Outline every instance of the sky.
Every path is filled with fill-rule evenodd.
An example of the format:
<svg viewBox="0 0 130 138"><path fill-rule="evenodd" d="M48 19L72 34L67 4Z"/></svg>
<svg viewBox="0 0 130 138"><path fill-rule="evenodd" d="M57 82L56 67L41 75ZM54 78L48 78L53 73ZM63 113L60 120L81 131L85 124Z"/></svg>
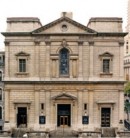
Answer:
<svg viewBox="0 0 130 138"><path fill-rule="evenodd" d="M9 17L38 17L43 25L44 25L57 19L61 17L60 16L61 12L73 12L73 20L74 20L86 26L88 22L91 17L119 17L123 18L123 29L125 32L125 28L127 24L127 6L128 0L0 0L0 32L5 32L6 30L6 19ZM4 49L4 38L0 33L0 50Z"/></svg>

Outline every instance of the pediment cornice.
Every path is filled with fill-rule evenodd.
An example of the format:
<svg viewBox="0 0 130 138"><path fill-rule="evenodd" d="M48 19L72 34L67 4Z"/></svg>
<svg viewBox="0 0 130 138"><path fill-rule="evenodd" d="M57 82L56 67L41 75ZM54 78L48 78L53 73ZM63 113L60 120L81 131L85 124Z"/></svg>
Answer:
<svg viewBox="0 0 130 138"><path fill-rule="evenodd" d="M67 99L72 100L76 100L77 98L77 97L67 93L63 93L59 94L55 96L54 96L50 99L54 100Z"/></svg>
<svg viewBox="0 0 130 138"><path fill-rule="evenodd" d="M88 27L81 24L67 17L62 17L48 24L37 29L32 32L32 34L38 34L51 27L61 22L65 21L71 24L72 24L77 27L82 29L86 32L91 33L96 33L96 31L89 28Z"/></svg>

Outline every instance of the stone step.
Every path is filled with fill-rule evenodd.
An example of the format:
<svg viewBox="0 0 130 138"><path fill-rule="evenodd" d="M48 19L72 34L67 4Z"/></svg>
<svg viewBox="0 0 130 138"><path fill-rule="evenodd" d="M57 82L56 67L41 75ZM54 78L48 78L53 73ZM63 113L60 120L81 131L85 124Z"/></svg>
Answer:
<svg viewBox="0 0 130 138"><path fill-rule="evenodd" d="M70 138L77 138L76 134L74 134L72 130L69 128L56 128L58 129L50 133L50 138L61 138L65 137Z"/></svg>

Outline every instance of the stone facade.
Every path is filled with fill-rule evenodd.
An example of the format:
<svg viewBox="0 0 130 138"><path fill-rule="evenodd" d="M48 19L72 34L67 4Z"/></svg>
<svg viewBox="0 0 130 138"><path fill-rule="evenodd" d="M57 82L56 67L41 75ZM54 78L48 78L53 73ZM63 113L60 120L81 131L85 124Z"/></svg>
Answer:
<svg viewBox="0 0 130 138"><path fill-rule="evenodd" d="M63 13L62 17L44 26L42 26L38 18L7 18L7 31L2 33L5 37L5 84L5 130L9 130L12 128L18 127L24 124L27 128L31 128L35 130L53 130L61 126L68 126L75 130L89 130L94 131L98 128L105 127L115 127L120 129L123 124L122 120L124 119L124 98L123 87L124 83L123 68L123 45L125 33L122 32L122 18L91 18L87 26L82 25L72 19L72 13Z"/></svg>

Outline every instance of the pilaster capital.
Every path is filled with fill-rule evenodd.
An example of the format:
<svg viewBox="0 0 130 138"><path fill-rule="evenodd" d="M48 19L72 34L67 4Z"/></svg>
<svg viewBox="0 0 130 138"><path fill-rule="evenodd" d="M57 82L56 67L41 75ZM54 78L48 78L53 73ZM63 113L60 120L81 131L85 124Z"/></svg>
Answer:
<svg viewBox="0 0 130 138"><path fill-rule="evenodd" d="M10 42L6 40L4 42L5 46L9 46L10 44Z"/></svg>
<svg viewBox="0 0 130 138"><path fill-rule="evenodd" d="M89 42L89 46L94 46L94 41L89 41L88 44Z"/></svg>

